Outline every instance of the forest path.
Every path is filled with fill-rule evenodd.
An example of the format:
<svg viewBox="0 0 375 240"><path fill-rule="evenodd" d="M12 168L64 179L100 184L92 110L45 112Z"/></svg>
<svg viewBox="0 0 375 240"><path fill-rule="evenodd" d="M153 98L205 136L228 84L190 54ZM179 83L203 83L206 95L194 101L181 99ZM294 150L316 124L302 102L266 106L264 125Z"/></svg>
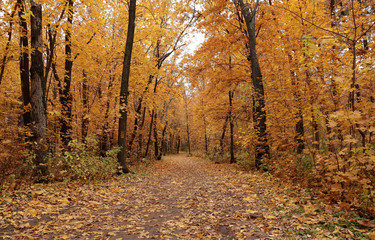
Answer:
<svg viewBox="0 0 375 240"><path fill-rule="evenodd" d="M4 213L0 220L0 238L3 231L3 239L165 239L284 239L288 230L291 237L299 220L295 218L290 219L272 213L276 206L284 207L287 200L281 197L274 197L275 192L266 187L267 183L266 177L261 178L257 175L250 174L239 171L229 164L216 164L194 157L187 157L183 154L164 157L162 161L153 162L149 167L147 174L141 174L130 176L121 176L115 180L104 183L79 186L43 185L34 185L26 197L21 194L0 203Z"/></svg>

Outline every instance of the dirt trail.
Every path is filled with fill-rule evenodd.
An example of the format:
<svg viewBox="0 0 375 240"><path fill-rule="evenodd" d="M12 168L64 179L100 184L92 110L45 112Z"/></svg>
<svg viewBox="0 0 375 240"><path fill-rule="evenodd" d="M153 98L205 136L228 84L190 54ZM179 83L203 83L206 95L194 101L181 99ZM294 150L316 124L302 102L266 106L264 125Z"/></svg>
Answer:
<svg viewBox="0 0 375 240"><path fill-rule="evenodd" d="M58 190L40 187L32 191L32 196L27 205L22 205L22 199L9 201L3 205L4 211L11 211L12 217L3 217L0 221L0 235L4 231L4 238L47 239L167 239L279 239L288 238L284 235L285 229L293 226L281 226L288 223L273 215L269 209L269 200L260 180L251 175L238 172L233 166L225 164L214 164L201 159L180 154L166 157L161 161L153 163L148 173L143 176L123 177L105 184L66 188Z"/></svg>

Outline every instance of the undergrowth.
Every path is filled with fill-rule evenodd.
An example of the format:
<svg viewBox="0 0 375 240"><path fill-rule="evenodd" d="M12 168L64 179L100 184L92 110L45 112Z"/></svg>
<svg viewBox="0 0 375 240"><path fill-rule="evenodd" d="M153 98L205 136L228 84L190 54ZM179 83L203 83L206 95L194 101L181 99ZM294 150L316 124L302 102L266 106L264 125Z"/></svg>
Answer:
<svg viewBox="0 0 375 240"><path fill-rule="evenodd" d="M50 182L68 182L77 180L87 182L108 179L115 175L119 169L117 157L120 148L114 148L107 151L103 157L99 150L99 144L95 136L89 136L83 141L73 140L69 142L67 150L54 152L48 154L45 160L48 170L48 174L44 176L44 180ZM36 167L34 163L35 154L31 151L23 151L13 155L8 154L5 158L1 158L0 166L3 170L0 174L0 193L5 190L15 190L30 185L34 179L34 174Z"/></svg>
<svg viewBox="0 0 375 240"><path fill-rule="evenodd" d="M119 151L119 148L115 148L107 151L104 157L100 156L97 139L89 136L84 143L77 140L72 140L68 145L70 150L63 152L59 152L56 154L49 157L47 162L50 172L49 178L53 181L55 180L59 181L82 180L101 180L106 179L114 175L118 170L117 155Z"/></svg>

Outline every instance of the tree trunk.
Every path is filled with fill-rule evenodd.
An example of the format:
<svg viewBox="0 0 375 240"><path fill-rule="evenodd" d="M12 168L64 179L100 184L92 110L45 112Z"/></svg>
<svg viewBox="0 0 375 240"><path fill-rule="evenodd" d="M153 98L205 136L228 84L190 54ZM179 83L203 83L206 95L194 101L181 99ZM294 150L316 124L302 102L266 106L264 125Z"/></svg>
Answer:
<svg viewBox="0 0 375 240"><path fill-rule="evenodd" d="M297 121L295 128L296 134L295 136L295 140L297 144L297 153L299 154L303 153L304 147L305 149L304 138L304 126L303 117L301 109L298 109L298 111L296 115Z"/></svg>
<svg viewBox="0 0 375 240"><path fill-rule="evenodd" d="M223 155L224 153L224 141L226 129L227 124L229 117L230 116L226 116L225 121L223 127L222 134L220 140L220 154Z"/></svg>
<svg viewBox="0 0 375 240"><path fill-rule="evenodd" d="M159 152L158 136L157 129L157 115L155 112L154 123L154 151L155 159L157 160L161 160L161 154Z"/></svg>
<svg viewBox="0 0 375 240"><path fill-rule="evenodd" d="M318 125L317 121L316 121L314 112L313 111L311 112L312 116L312 127L314 139L313 145L314 149L319 150L320 148L320 137Z"/></svg>
<svg viewBox="0 0 375 240"><path fill-rule="evenodd" d="M110 110L110 100L112 95L110 94L110 90L112 87L113 79L114 81L114 76L111 75L110 78L107 88L109 91L107 96L106 109L104 119L104 123L102 127L102 132L100 138L100 152L101 156L105 156L107 151L112 148L111 138L110 133L109 127L110 123L109 124Z"/></svg>
<svg viewBox="0 0 375 240"><path fill-rule="evenodd" d="M18 12L20 20L21 33L20 40L20 47L21 51L20 56L20 73L21 85L23 104L24 108L27 108L29 105L31 100L30 97L30 82L29 63L28 36L27 38L28 32L26 19L22 16L25 12L24 4L22 0L17 0L18 4L20 8L19 12ZM25 109L23 115L23 122L25 126L29 126L31 122L31 114L29 109L26 109Z"/></svg>
<svg viewBox="0 0 375 240"><path fill-rule="evenodd" d="M72 110L72 97L70 88L71 86L71 81L73 61L72 57L71 44L71 40L73 17L73 0L68 0L68 12L67 27L65 35L65 71L63 83L60 86L60 102L62 106L62 113L60 134L64 145L66 147L71 139L71 132L72 128L71 124Z"/></svg>
<svg viewBox="0 0 375 240"><path fill-rule="evenodd" d="M30 69L31 77L31 104L32 110L31 114L32 118L32 125L31 127L33 135L32 137L33 149L36 155L35 163L37 167L37 175L44 176L47 174L47 167L45 164L46 148L45 144L46 138L46 113L42 86L43 80L44 67L42 51L43 46L42 29L42 4L37 4L31 1L31 10L33 14L31 17L31 47L33 50L31 57L31 65Z"/></svg>
<svg viewBox="0 0 375 240"><path fill-rule="evenodd" d="M229 91L228 96L229 94L229 104L230 106L229 111L229 115L230 133L230 163L236 163L236 160L234 154L234 126L232 113L233 105L233 97L234 93L233 91Z"/></svg>
<svg viewBox="0 0 375 240"><path fill-rule="evenodd" d="M293 87L294 91L293 90L293 95L295 99L298 111L295 115L295 117L297 120L297 122L295 126L295 135L294 140L297 146L296 150L298 154L302 153L305 147L305 143L304 134L305 136L304 129L304 125L302 109L301 105L302 103L301 97L298 91L299 91L298 84L297 73L292 70L290 70L291 83ZM292 65L292 59L293 59L291 55L288 55L289 64Z"/></svg>
<svg viewBox="0 0 375 240"><path fill-rule="evenodd" d="M121 149L118 155L118 160L122 168L123 173L129 173L130 171L127 167L126 163L127 153L126 139L127 125L127 109L128 97L129 93L128 91L129 85L129 81L131 62L131 58L134 39L135 26L136 10L136 0L130 0L129 7L129 16L127 37L124 58L123 70L122 75L120 95L120 114L118 136L118 144L121 148Z"/></svg>
<svg viewBox="0 0 375 240"><path fill-rule="evenodd" d="M188 111L186 108L186 115L187 129L186 127L187 132L187 136L188 152L188 156L191 156L191 152L190 137L190 133L189 118Z"/></svg>
<svg viewBox="0 0 375 240"><path fill-rule="evenodd" d="M204 135L205 147L205 154L208 155L208 141L209 143L208 139L207 130L207 124L205 116L204 119L204 129L205 137Z"/></svg>
<svg viewBox="0 0 375 240"><path fill-rule="evenodd" d="M100 139L100 152L101 156L105 156L107 151L111 148L109 133L109 120L110 106L110 102L108 101L107 100L106 104L105 121L105 122L102 128L102 133Z"/></svg>
<svg viewBox="0 0 375 240"><path fill-rule="evenodd" d="M128 148L128 152L130 153L135 138L138 130L142 127L138 126L138 121L139 123L142 117L141 114L143 99L144 96L148 90L150 84L151 84L154 77L155 76L151 75L150 74L148 82L141 96L138 100L138 105L136 109L136 114L134 122L134 127L133 132L129 141ZM143 118L145 113L145 108L143 112ZM142 125L143 127L143 124Z"/></svg>
<svg viewBox="0 0 375 240"><path fill-rule="evenodd" d="M82 141L86 141L85 140L87 136L88 132L89 119L87 115L88 113L88 85L86 72L83 69L83 73L82 92L82 106L83 110L81 122L81 129Z"/></svg>
<svg viewBox="0 0 375 240"><path fill-rule="evenodd" d="M153 126L154 116L155 112L154 114L154 110L152 110L151 116L151 120L149 129L148 140L146 146L145 155L144 153L144 158L146 158L148 154L149 148L151 142L151 138Z"/></svg>
<svg viewBox="0 0 375 240"><path fill-rule="evenodd" d="M208 155L208 143L207 128L207 122L205 113L203 113L203 118L204 130L204 134L205 150L205 154ZM204 107L204 101L202 97L201 106L203 109Z"/></svg>
<svg viewBox="0 0 375 240"><path fill-rule="evenodd" d="M139 159L141 155L143 144L143 132L141 131L138 137L138 149L137 158ZM144 125L146 113L146 107L144 107L143 110L141 121L139 128L141 130L142 130Z"/></svg>
<svg viewBox="0 0 375 240"><path fill-rule="evenodd" d="M166 153L173 153L173 149L174 141L175 137L173 133L170 133L170 135L167 147L166 149Z"/></svg>
<svg viewBox="0 0 375 240"><path fill-rule="evenodd" d="M177 145L176 149L176 153L179 154L181 140L180 137L180 135L178 135Z"/></svg>
<svg viewBox="0 0 375 240"><path fill-rule="evenodd" d="M247 32L248 44L250 52L249 60L251 61L252 77L252 82L254 90L254 99L253 106L254 112L253 114L254 128L257 135L257 142L255 152L255 165L258 170L262 167L262 159L265 157L269 157L269 147L267 137L266 115L265 106L265 100L263 83L262 76L257 54L256 47L256 42L255 19L256 14L259 4L259 0L256 1L254 9L252 9L251 14L249 7L244 4L243 0L238 0L241 8L241 11L244 17L247 28Z"/></svg>
<svg viewBox="0 0 375 240"><path fill-rule="evenodd" d="M165 157L166 153L166 146L165 135L168 124L168 120L165 124L165 125L162 131L161 143L160 150L160 156L164 155Z"/></svg>

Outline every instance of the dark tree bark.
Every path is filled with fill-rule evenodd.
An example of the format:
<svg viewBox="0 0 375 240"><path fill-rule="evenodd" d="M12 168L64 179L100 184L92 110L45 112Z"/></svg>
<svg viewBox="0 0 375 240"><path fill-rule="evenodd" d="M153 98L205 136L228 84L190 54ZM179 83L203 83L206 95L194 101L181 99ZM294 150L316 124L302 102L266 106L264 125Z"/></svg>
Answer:
<svg viewBox="0 0 375 240"><path fill-rule="evenodd" d="M129 16L127 37L125 50L123 67L121 84L120 97L120 114L118 136L118 144L121 148L121 149L118 155L118 160L122 168L123 173L129 173L130 171L126 165L127 151L126 139L127 127L127 111L128 97L129 93L128 91L129 85L129 81L131 62L132 51L134 39L135 26L136 10L136 0L130 0L129 7Z"/></svg>
<svg viewBox="0 0 375 240"><path fill-rule="evenodd" d="M228 96L229 94L229 115L230 133L230 163L236 163L236 160L234 154L234 126L232 113L233 111L233 99L234 93L233 91L229 91Z"/></svg>
<svg viewBox="0 0 375 240"><path fill-rule="evenodd" d="M297 121L297 122L295 126L295 131L296 133L294 139L297 146L296 150L298 154L302 153L305 147L304 136L304 125L302 109L301 104L301 99L300 95L298 91L298 80L294 78L296 78L296 74L292 69L290 72L291 81L292 87L293 85L295 90L294 90L293 94L296 101L298 110L295 117L296 117ZM292 56L288 54L289 62L292 66Z"/></svg>
<svg viewBox="0 0 375 240"><path fill-rule="evenodd" d="M166 149L165 148L166 152L163 154L166 155L168 153L173 153L174 136L174 135L175 134L171 133L169 135L169 140L167 144Z"/></svg>
<svg viewBox="0 0 375 240"><path fill-rule="evenodd" d="M50 24L47 25L48 42L47 49L47 51L46 64L44 76L46 83L51 69L54 63L55 50L56 46L57 29L59 28L61 21L62 20L67 6L69 1L67 1L63 9L57 22L52 28ZM48 97L48 89L45 89L45 101L47 101ZM54 74L57 74L55 70ZM51 83L51 81L50 80L49 87Z"/></svg>
<svg viewBox="0 0 375 240"><path fill-rule="evenodd" d="M154 125L157 126L153 123L156 121L155 118L156 114L157 114L153 108L152 110L151 117L151 121L149 130L148 139L146 147L146 149L144 157L147 157L149 149L150 144L151 142L152 132ZM156 94L158 83L159 82L157 78L155 78L155 82L153 91L154 95ZM159 56L158 52L157 54L157 58ZM159 66L162 67L159 64L158 69L160 69ZM158 50L158 46L156 49Z"/></svg>
<svg viewBox="0 0 375 240"><path fill-rule="evenodd" d="M190 128L189 117L189 113L186 105L186 125L187 123L186 127L187 135L188 153L188 156L191 156L191 151L190 136Z"/></svg>
<svg viewBox="0 0 375 240"><path fill-rule="evenodd" d="M265 106L264 88L263 83L262 76L257 54L256 47L256 34L255 25L256 15L259 5L259 0L257 0L253 9L249 8L249 6L244 4L243 0L235 0L239 3L246 25L247 29L247 33L248 45L250 51L250 55L247 59L251 62L252 76L252 82L254 90L254 98L253 107L254 111L253 116L254 126L257 136L257 141L255 155L255 165L258 170L262 167L262 159L269 156L269 147L267 137L266 115Z"/></svg>
<svg viewBox="0 0 375 240"><path fill-rule="evenodd" d="M208 155L208 142L207 127L207 122L205 113L203 113L203 118L204 130L204 134L205 150L205 154ZM203 97L201 103L202 108L204 108L204 102Z"/></svg>
<svg viewBox="0 0 375 240"><path fill-rule="evenodd" d="M143 132L141 131L140 134L138 136L138 149L137 158L139 159L142 154L143 140ZM141 122L139 128L140 130L144 129L143 128L145 120L146 114L146 106L145 108L144 106L142 115L141 120Z"/></svg>
<svg viewBox="0 0 375 240"><path fill-rule="evenodd" d="M155 159L157 160L161 160L161 155L159 151L158 137L157 128L157 115L155 112L154 121L154 129L153 127L154 131L153 130L154 134L154 151Z"/></svg>
<svg viewBox="0 0 375 240"><path fill-rule="evenodd" d="M179 154L180 147L181 141L180 135L178 135L177 145L176 149L176 153Z"/></svg>
<svg viewBox="0 0 375 240"><path fill-rule="evenodd" d="M32 137L33 149L36 155L35 163L37 167L37 174L44 176L47 174L47 168L45 164L46 149L45 145L46 137L46 113L42 86L43 80L44 67L42 51L43 46L42 31L42 6L31 1L31 10L33 14L31 17L31 47L33 50L31 57L31 68L30 66L31 79L30 83L31 87L32 126L31 127L33 136Z"/></svg>
<svg viewBox="0 0 375 240"><path fill-rule="evenodd" d="M143 93L139 98L138 100L138 104L135 113L136 111L136 116L134 122L134 127L133 132L129 141L128 148L128 153L130 153L132 148L133 143L136 136L137 132L141 127L138 123L142 120L141 117L142 119L141 113L143 100L144 96L148 90L150 85L151 84L154 77L155 76L151 75L150 74L148 82ZM143 115L144 117L145 111L145 110L144 108Z"/></svg>
<svg viewBox="0 0 375 240"><path fill-rule="evenodd" d="M133 131L130 138L128 145L128 149L127 150L130 155L132 149L133 143L137 134L139 126L138 126L142 116L140 116L142 107L142 98L140 98L139 101L138 105L135 112L136 112L136 115L134 121L134 126Z"/></svg>
<svg viewBox="0 0 375 240"><path fill-rule="evenodd" d="M154 110L152 110L151 115L151 120L149 130L148 136L148 140L146 146L145 155L144 153L144 158L146 158L148 154L149 148L151 141L152 132L154 119L154 114L155 114Z"/></svg>
<svg viewBox="0 0 375 240"><path fill-rule="evenodd" d="M295 140L297 144L297 153L299 154L303 153L304 147L305 149L304 138L304 126L303 117L301 109L299 109L296 115L297 121L295 128L296 133L295 138Z"/></svg>
<svg viewBox="0 0 375 240"><path fill-rule="evenodd" d="M225 119L225 121L223 127L222 134L220 140L220 154L223 155L224 151L224 140L226 131L227 121L228 123L229 116L227 115Z"/></svg>
<svg viewBox="0 0 375 240"><path fill-rule="evenodd" d="M88 88L87 75L85 71L83 70L82 76L83 74L82 91L82 106L83 110L81 122L81 129L82 141L85 141L86 137L87 137L88 131L89 120L87 115L88 113ZM108 112L108 107L107 110Z"/></svg>
<svg viewBox="0 0 375 240"><path fill-rule="evenodd" d="M165 124L165 125L162 131L161 143L160 150L160 159L162 154L163 155L165 156L166 154L166 150L167 146L165 138L166 130L168 126L168 120Z"/></svg>
<svg viewBox="0 0 375 240"><path fill-rule="evenodd" d="M73 63L71 45L71 40L73 17L74 12L73 7L73 0L68 0L68 17L67 21L68 25L65 35L65 73L63 82L60 87L60 102L63 108L61 122L61 127L60 132L63 143L66 147L71 139L71 132L72 128L71 124L72 112L72 97L70 88L71 86L71 80Z"/></svg>
<svg viewBox="0 0 375 240"><path fill-rule="evenodd" d="M115 76L111 75L110 78L107 89L108 89L108 93L106 105L106 109L104 119L104 123L102 129L102 133L100 139L100 152L101 156L105 156L107 151L113 147L112 141L113 137L111 137L109 127L110 129L110 119L109 121L110 115L110 103L109 99L111 99L111 90Z"/></svg>
<svg viewBox="0 0 375 240"><path fill-rule="evenodd" d="M316 150L319 150L320 148L320 136L319 131L318 124L315 118L315 115L313 111L311 111L312 117L312 127L314 139L313 146Z"/></svg>
<svg viewBox="0 0 375 240"><path fill-rule="evenodd" d="M204 129L205 137L204 135L205 147L205 154L208 155L208 143L209 145L207 130L207 122L205 117L205 115L203 119L204 125Z"/></svg>
<svg viewBox="0 0 375 240"><path fill-rule="evenodd" d="M27 22L23 15L25 13L25 9L23 0L18 0L17 3L20 8L18 14L19 14L21 31L20 42L20 47L21 51L20 56L20 70L21 88L22 94L23 106L27 108L29 105L31 100L30 88L30 84L29 61L29 54L28 47L29 47L27 34L28 34ZM31 122L31 113L29 109L26 109L23 114L23 121L24 125L29 126Z"/></svg>

